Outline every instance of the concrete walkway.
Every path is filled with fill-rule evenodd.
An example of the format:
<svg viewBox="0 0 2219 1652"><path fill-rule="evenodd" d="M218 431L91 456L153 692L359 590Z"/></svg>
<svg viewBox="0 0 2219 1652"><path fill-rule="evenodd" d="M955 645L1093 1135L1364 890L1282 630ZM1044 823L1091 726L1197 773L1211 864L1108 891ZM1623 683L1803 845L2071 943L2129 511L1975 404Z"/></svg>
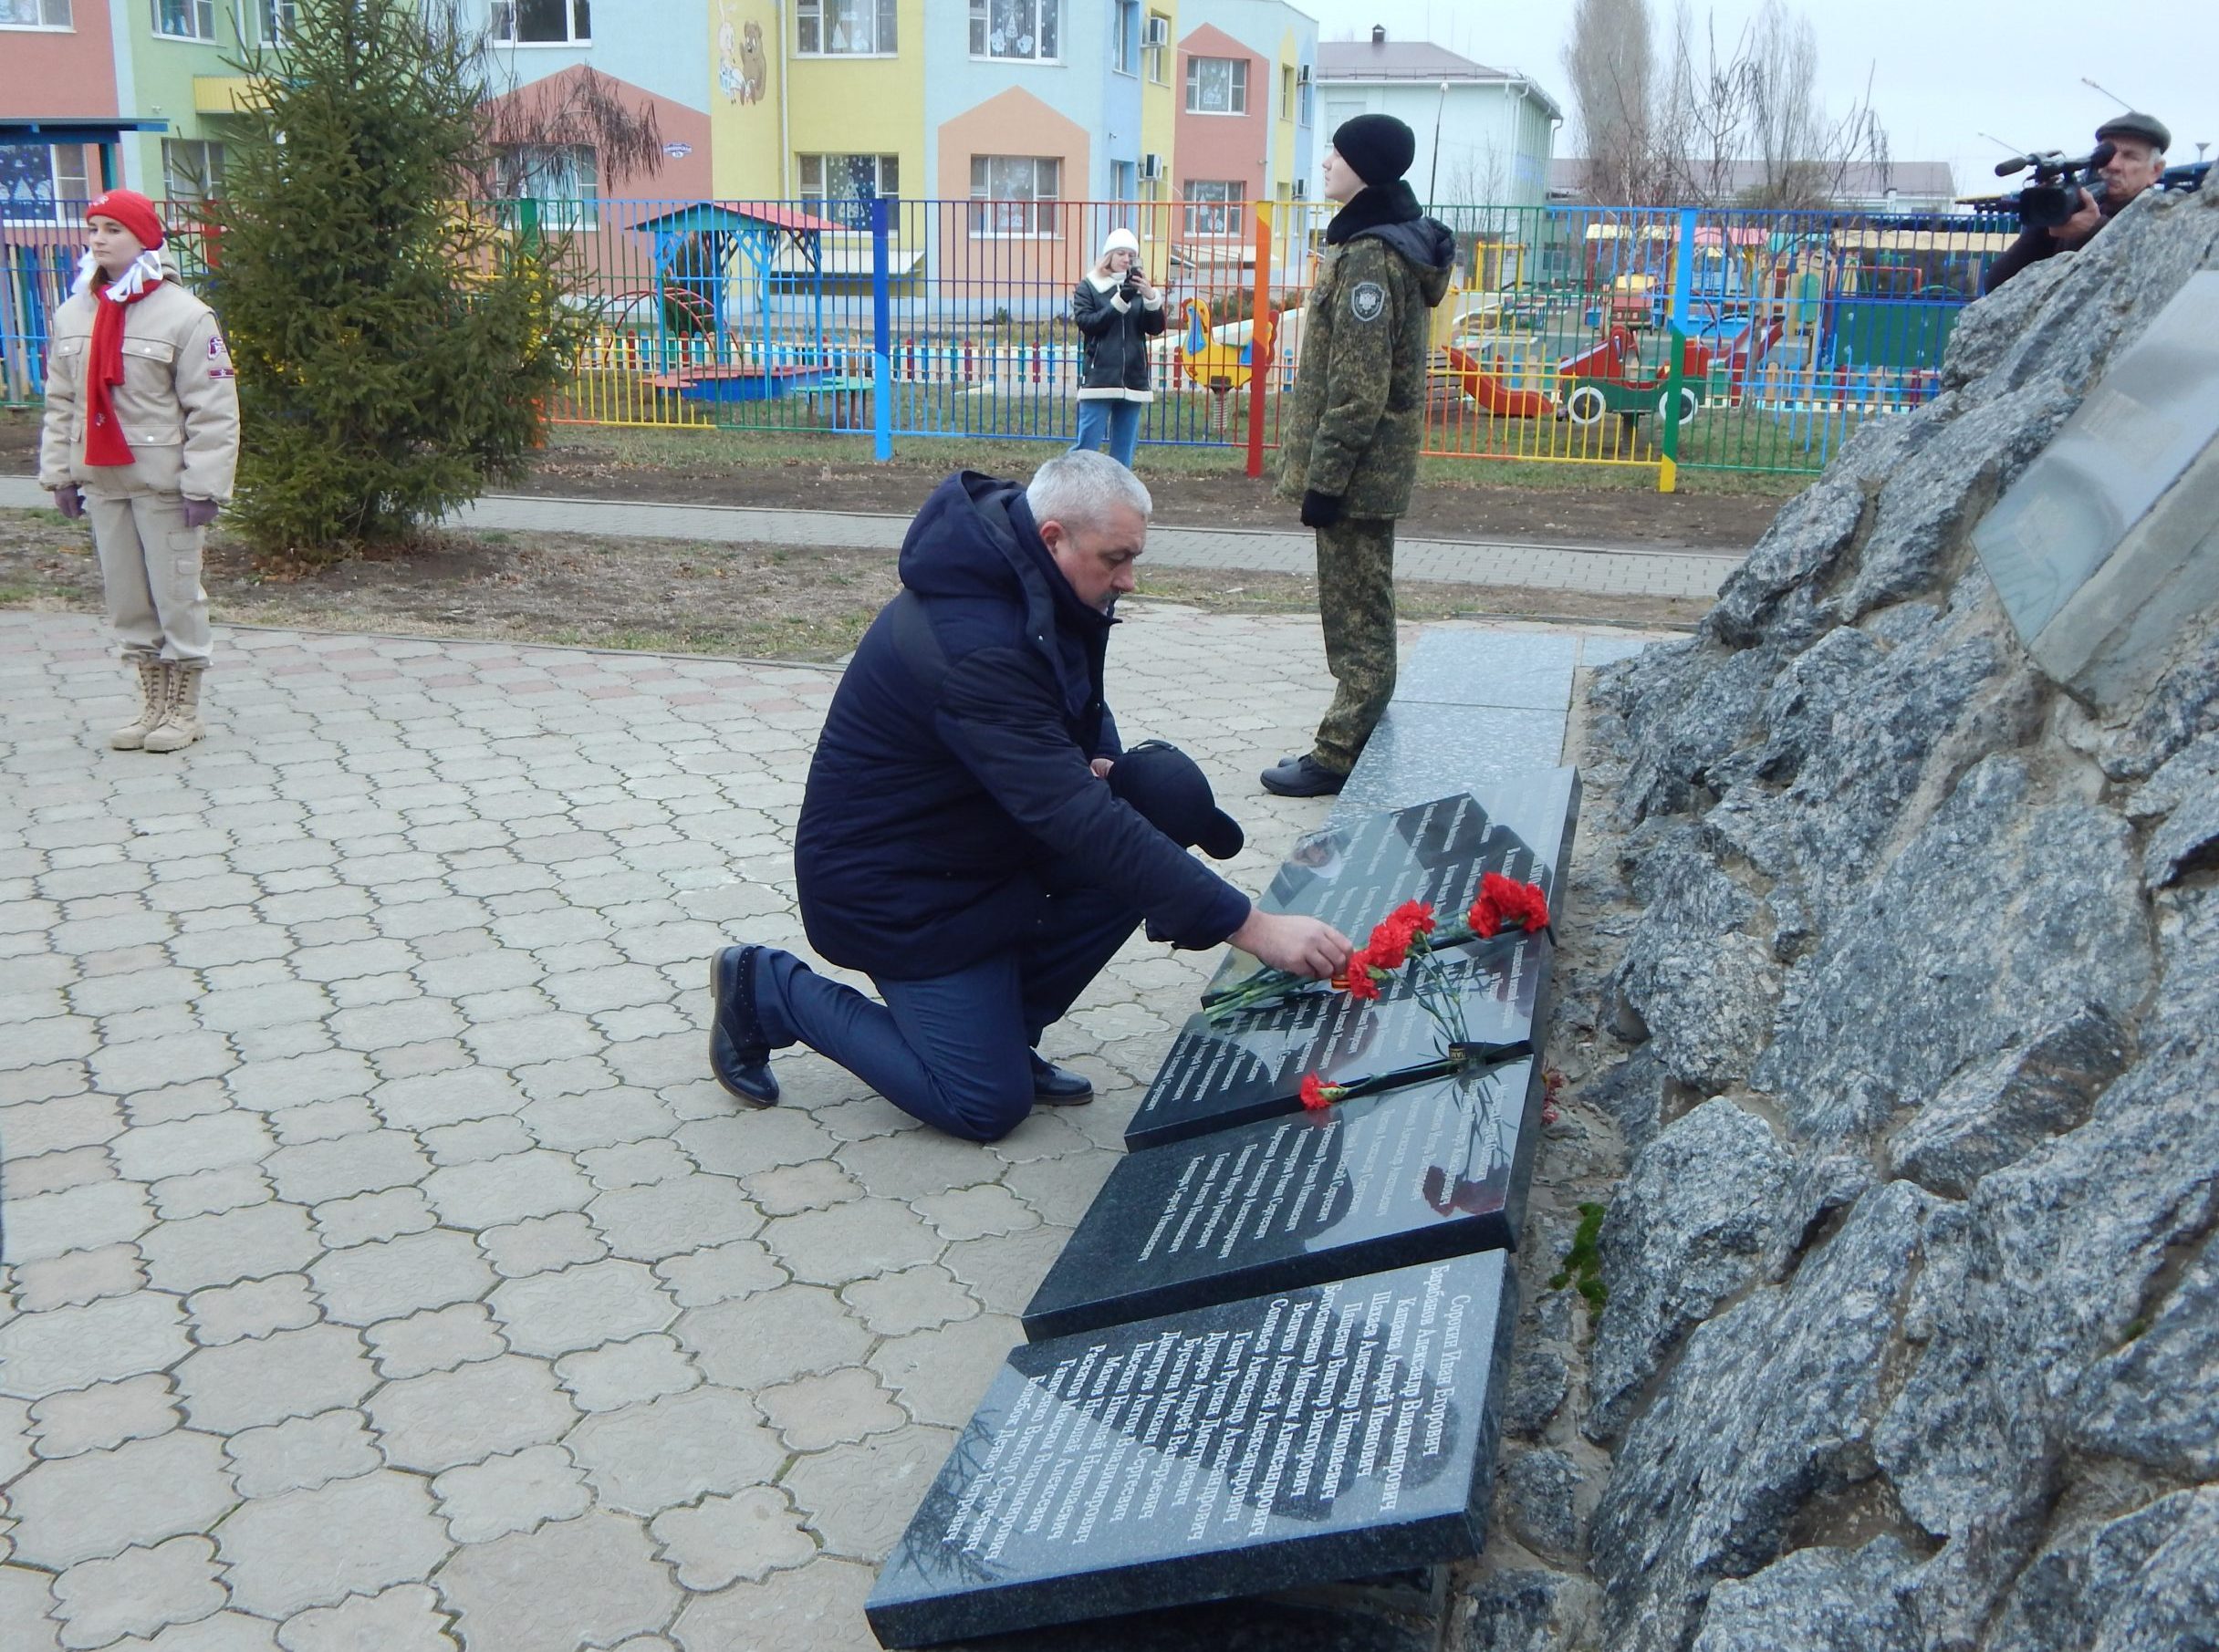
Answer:
<svg viewBox="0 0 2219 1652"><path fill-rule="evenodd" d="M97 621L77 615L0 613L0 1648L161 1652L731 1652L870 1648L859 1606L874 1574L1019 1329L1016 1315L1115 1160L1123 1127L1213 960L1133 941L1046 1045L1097 1082L1093 1107L1043 1113L988 1148L930 1135L818 1057L781 1055L787 1107L740 1108L705 1074L705 959L735 937L803 947L792 884L791 830L834 671L497 644L220 629L207 741L177 757L108 752L100 734L126 713L124 677ZM1254 770L1303 743L1328 694L1315 619L1163 609L1134 613L1112 649L1113 697L1129 738L1159 733L1195 753L1250 833L1228 875L1253 890L1328 805L1259 796ZM1633 646L1629 636L1549 632L1551 661L1525 660L1538 628L1446 628L1505 642L1504 717L1557 719L1573 665Z"/></svg>
<svg viewBox="0 0 2219 1652"><path fill-rule="evenodd" d="M489 495L464 508L450 520L469 529L547 532L826 547L897 548L909 524L906 516L515 495ZM1398 578L1607 595L1710 597L1743 558L1737 556L1669 550L1404 538L1396 545ZM1308 533L1166 526L1151 530L1147 560L1161 567L1309 574L1314 571L1314 541ZM51 503L30 478L0 478L0 508L36 508Z"/></svg>

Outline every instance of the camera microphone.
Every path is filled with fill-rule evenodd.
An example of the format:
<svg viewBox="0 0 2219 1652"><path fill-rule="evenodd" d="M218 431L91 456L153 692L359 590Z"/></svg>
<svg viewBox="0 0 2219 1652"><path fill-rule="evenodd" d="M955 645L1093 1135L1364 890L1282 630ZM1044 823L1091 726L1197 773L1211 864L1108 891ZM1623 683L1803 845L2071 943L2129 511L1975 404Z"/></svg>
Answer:
<svg viewBox="0 0 2219 1652"><path fill-rule="evenodd" d="M2013 176L2026 169L2031 163L2026 156L2016 156L1995 164L1994 174L1998 177Z"/></svg>

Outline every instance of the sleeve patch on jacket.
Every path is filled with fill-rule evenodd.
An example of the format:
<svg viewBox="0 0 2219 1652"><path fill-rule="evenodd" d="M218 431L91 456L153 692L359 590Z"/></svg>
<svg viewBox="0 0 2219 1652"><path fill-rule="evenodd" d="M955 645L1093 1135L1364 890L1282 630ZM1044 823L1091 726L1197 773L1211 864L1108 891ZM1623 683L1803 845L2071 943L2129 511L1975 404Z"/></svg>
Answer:
<svg viewBox="0 0 2219 1652"><path fill-rule="evenodd" d="M226 379L235 377L235 371L222 336L218 333L211 336L207 352L209 362L207 376L213 379Z"/></svg>
<svg viewBox="0 0 2219 1652"><path fill-rule="evenodd" d="M1386 308L1386 291L1380 282L1367 280L1358 284L1350 290L1349 300L1350 310L1356 319L1365 322L1376 321Z"/></svg>

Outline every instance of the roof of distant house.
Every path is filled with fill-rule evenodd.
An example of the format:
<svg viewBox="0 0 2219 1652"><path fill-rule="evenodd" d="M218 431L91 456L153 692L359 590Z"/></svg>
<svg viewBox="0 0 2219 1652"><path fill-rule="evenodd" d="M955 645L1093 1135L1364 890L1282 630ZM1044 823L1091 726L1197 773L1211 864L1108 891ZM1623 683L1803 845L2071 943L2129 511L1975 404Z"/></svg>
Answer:
<svg viewBox="0 0 2219 1652"><path fill-rule="evenodd" d="M1906 161L1880 165L1869 162L1849 163L1842 171L1841 194L1860 199L1882 199L1891 189L1898 196L1919 199L1949 199L1954 197L1956 187L1952 168L1947 162ZM1584 196L1588 161L1583 157L1554 157L1549 163L1548 188L1552 197ZM1728 162L1724 193L1738 194L1762 184L1766 175L1763 162L1745 160Z"/></svg>
<svg viewBox="0 0 2219 1652"><path fill-rule="evenodd" d="M1487 67L1427 41L1359 40L1318 42L1315 71L1319 80L1405 80L1418 82L1474 82L1522 85L1556 117L1562 113L1554 98L1523 73Z"/></svg>

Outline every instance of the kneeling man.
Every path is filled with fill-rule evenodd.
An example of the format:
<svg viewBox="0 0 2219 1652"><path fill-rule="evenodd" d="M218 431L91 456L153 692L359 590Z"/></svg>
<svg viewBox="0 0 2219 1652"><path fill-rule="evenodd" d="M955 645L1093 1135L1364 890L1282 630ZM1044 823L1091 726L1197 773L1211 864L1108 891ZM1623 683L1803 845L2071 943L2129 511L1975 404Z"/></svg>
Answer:
<svg viewBox="0 0 2219 1652"><path fill-rule="evenodd" d="M763 1106L777 1100L771 1050L802 1042L851 1071L902 1110L953 1135L985 1142L1007 1135L1035 1106L1089 1100L1089 1082L1045 1063L1034 1047L1144 919L1152 934L1196 950L1230 940L1274 966L1323 979L1346 963L1349 940L1317 919L1267 914L1185 851L1195 843L1223 858L1240 847L1239 828L1218 810L1192 760L1162 745L1123 753L1103 692L1104 659L1118 596L1133 590L1151 506L1145 486L1102 452L1072 452L1047 461L1026 487L965 472L941 484L913 522L900 556L902 589L865 635L833 699L807 781L795 848L801 912L811 944L828 961L869 973L883 1003L819 975L785 951L746 944L724 949L713 962L712 1070L730 1092Z"/></svg>

